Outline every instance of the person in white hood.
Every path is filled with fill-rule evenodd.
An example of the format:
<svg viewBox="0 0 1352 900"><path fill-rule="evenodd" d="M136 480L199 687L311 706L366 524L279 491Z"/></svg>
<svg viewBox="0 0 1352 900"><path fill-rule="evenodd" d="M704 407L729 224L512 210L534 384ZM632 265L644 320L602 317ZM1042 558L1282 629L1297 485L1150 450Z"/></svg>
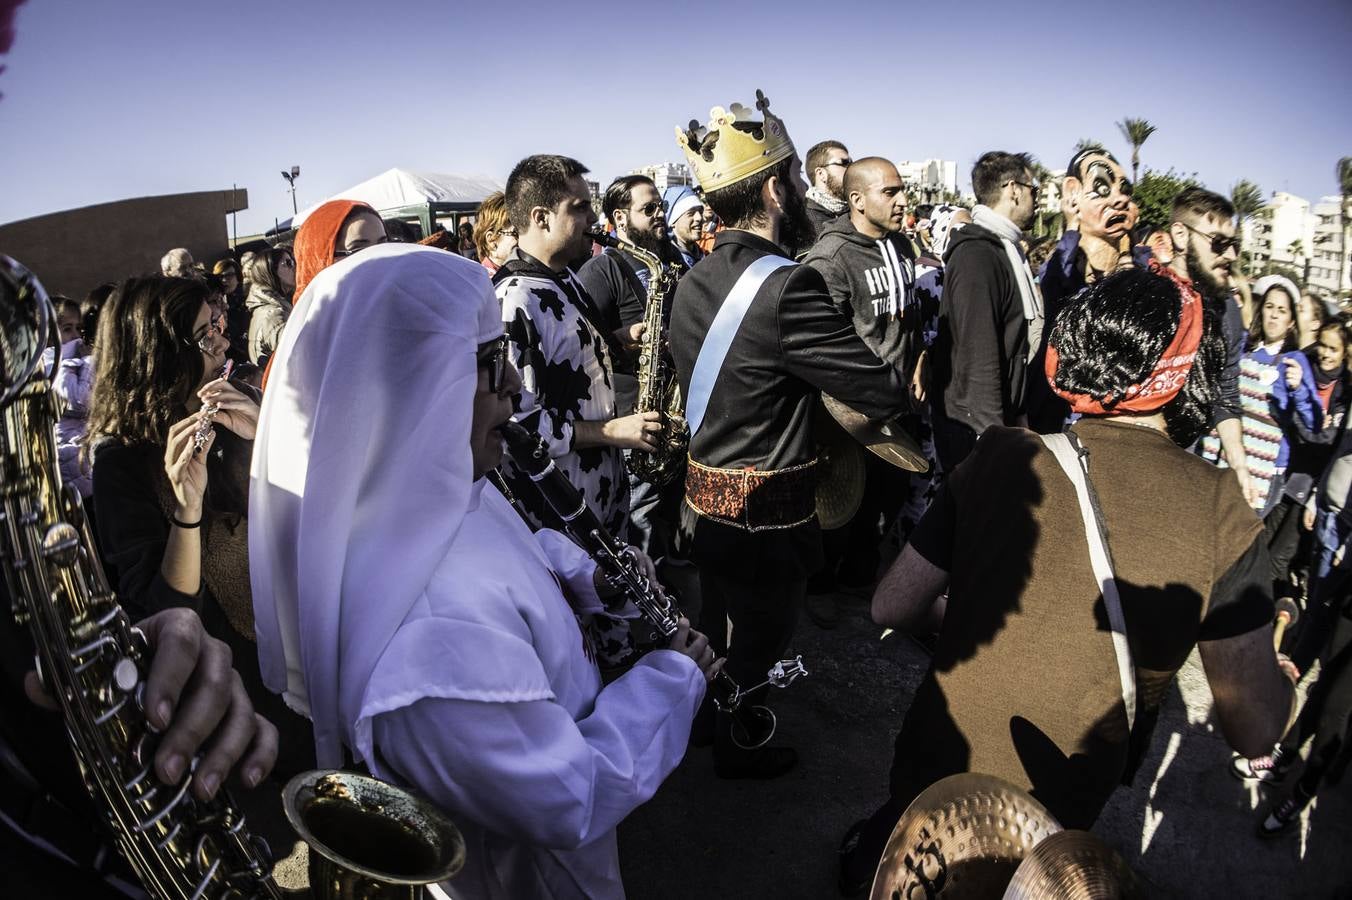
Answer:
<svg viewBox="0 0 1352 900"><path fill-rule="evenodd" d="M495 428L509 417L520 379L506 357L501 314L483 267L461 257L426 248L392 244L369 250L322 271L307 288L284 334L258 424L250 501L250 554L260 659L264 681L314 722L318 765L340 766L347 752L381 778L413 785L449 813L466 838L467 864L445 887L456 898L623 897L614 828L630 811L646 801L681 759L713 658L706 639L683 626L670 649L656 650L604 689L578 617L601 609L593 561L557 531L533 534L484 475L501 461L504 446Z"/></svg>

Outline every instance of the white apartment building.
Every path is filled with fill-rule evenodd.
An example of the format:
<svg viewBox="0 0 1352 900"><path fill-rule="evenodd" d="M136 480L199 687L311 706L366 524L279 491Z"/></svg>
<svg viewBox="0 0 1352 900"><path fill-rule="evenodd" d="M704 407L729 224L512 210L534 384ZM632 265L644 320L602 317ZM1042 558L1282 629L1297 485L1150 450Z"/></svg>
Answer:
<svg viewBox="0 0 1352 900"><path fill-rule="evenodd" d="M1340 214L1341 198L1337 196L1324 196L1316 203L1312 212L1314 223L1308 263L1307 280L1310 286L1334 293L1350 285L1349 270L1352 266L1352 248L1344 247L1344 236Z"/></svg>
<svg viewBox="0 0 1352 900"><path fill-rule="evenodd" d="M1271 202L1257 215L1244 222L1243 249L1251 255L1255 271L1270 263L1286 266L1300 272L1309 287L1333 295L1348 285L1347 274L1352 261L1352 248L1344 247L1341 219L1339 213L1341 199L1336 196L1324 196L1313 208L1307 200L1284 192L1274 192Z"/></svg>
<svg viewBox="0 0 1352 900"><path fill-rule="evenodd" d="M633 170L627 173L633 175L643 175L652 179L659 194L663 192L670 186L693 186L694 182L691 172L685 164L666 162L652 165Z"/></svg>
<svg viewBox="0 0 1352 900"><path fill-rule="evenodd" d="M896 161L897 169L907 187L909 198L912 203L927 203L938 202L945 194L957 196L957 170L955 161L934 159L928 159L920 162L906 161Z"/></svg>

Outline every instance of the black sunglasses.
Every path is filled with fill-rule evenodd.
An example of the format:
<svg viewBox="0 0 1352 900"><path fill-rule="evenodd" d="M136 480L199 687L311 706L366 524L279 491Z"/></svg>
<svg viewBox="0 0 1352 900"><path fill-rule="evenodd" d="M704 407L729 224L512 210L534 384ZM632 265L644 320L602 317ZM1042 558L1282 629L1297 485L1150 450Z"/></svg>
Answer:
<svg viewBox="0 0 1352 900"><path fill-rule="evenodd" d="M1204 232L1186 223L1181 223L1187 229L1209 241L1212 253L1219 256L1232 249L1238 251L1240 243L1236 237Z"/></svg>
<svg viewBox="0 0 1352 900"><path fill-rule="evenodd" d="M652 201L636 208L631 208L631 211L639 212L646 216L651 217L655 215L656 211L663 208L661 201Z"/></svg>

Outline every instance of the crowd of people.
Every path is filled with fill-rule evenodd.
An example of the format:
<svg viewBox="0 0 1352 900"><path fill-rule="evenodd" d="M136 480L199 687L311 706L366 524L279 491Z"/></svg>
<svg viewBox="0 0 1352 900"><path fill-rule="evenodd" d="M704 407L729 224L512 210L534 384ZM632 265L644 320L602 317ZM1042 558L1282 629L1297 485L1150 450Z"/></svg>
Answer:
<svg viewBox="0 0 1352 900"><path fill-rule="evenodd" d="M1192 187L1175 197L1167 229L1143 234L1124 167L1101 147L1074 154L1061 189L1067 229L1039 266L1029 255L1041 187L1028 153L988 151L970 172L976 203L913 206L896 165L825 139L801 155L760 94L754 110L737 104L678 134L697 184L660 190L642 174L616 178L594 209L581 161L558 155L527 156L467 223L409 245L365 203L325 202L286 243L199 266L184 248L166 252L160 273L99 286L81 304L60 297L49 373L64 404L58 431L61 474L90 501L101 553L123 604L138 618L187 607L229 652L251 706L278 731L274 781L307 768L363 764L375 775L418 788L450 813L467 839L467 865L448 887L458 897L622 897L615 829L689 753L709 747L720 779L776 779L798 764L794 747L741 740L705 685L720 670L751 686L788 650L805 611L815 627L834 628L853 589L871 591L874 621L922 637L934 658L898 733L887 798L858 797L862 818L840 840L841 892L862 893L902 812L923 789L950 773L984 771L1029 790L1066 827L1087 828L1143 759L1169 683L1197 647L1237 778L1273 784L1304 767L1292 790L1275 794L1255 826L1266 836L1284 833L1352 755L1352 611L1344 551L1352 531L1352 435L1347 434L1352 328L1346 315L1279 274L1248 280L1239 265L1235 210L1222 195ZM529 429L643 571L680 588L681 629L657 639L623 591L572 541L528 470L505 453L498 427L509 418ZM869 456L864 503L848 525L823 533L815 508L822 395L906 433L931 465L911 473ZM661 449L681 423L639 401L655 352L661 354L683 398L686 450L671 481L640 478L630 461ZM1299 626L1274 647L1274 602L1283 597L1303 608ZM1297 720L1294 687L1319 660L1318 677ZM618 242L604 249L591 238L598 225ZM655 303L664 339L650 342Z"/></svg>

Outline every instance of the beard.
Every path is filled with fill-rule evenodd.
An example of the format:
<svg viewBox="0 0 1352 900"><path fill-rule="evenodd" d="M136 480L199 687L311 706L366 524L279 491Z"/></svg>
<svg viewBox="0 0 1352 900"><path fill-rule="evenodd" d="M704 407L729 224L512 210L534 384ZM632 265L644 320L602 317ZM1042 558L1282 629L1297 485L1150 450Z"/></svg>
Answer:
<svg viewBox="0 0 1352 900"><path fill-rule="evenodd" d="M805 198L795 189L786 193L785 214L780 226L779 243L793 258L810 248L816 237L815 230L807 214Z"/></svg>
<svg viewBox="0 0 1352 900"><path fill-rule="evenodd" d="M1202 296L1209 301L1215 302L1228 300L1231 293L1230 287L1218 283L1210 267L1203 265L1190 241L1185 256L1189 278Z"/></svg>

